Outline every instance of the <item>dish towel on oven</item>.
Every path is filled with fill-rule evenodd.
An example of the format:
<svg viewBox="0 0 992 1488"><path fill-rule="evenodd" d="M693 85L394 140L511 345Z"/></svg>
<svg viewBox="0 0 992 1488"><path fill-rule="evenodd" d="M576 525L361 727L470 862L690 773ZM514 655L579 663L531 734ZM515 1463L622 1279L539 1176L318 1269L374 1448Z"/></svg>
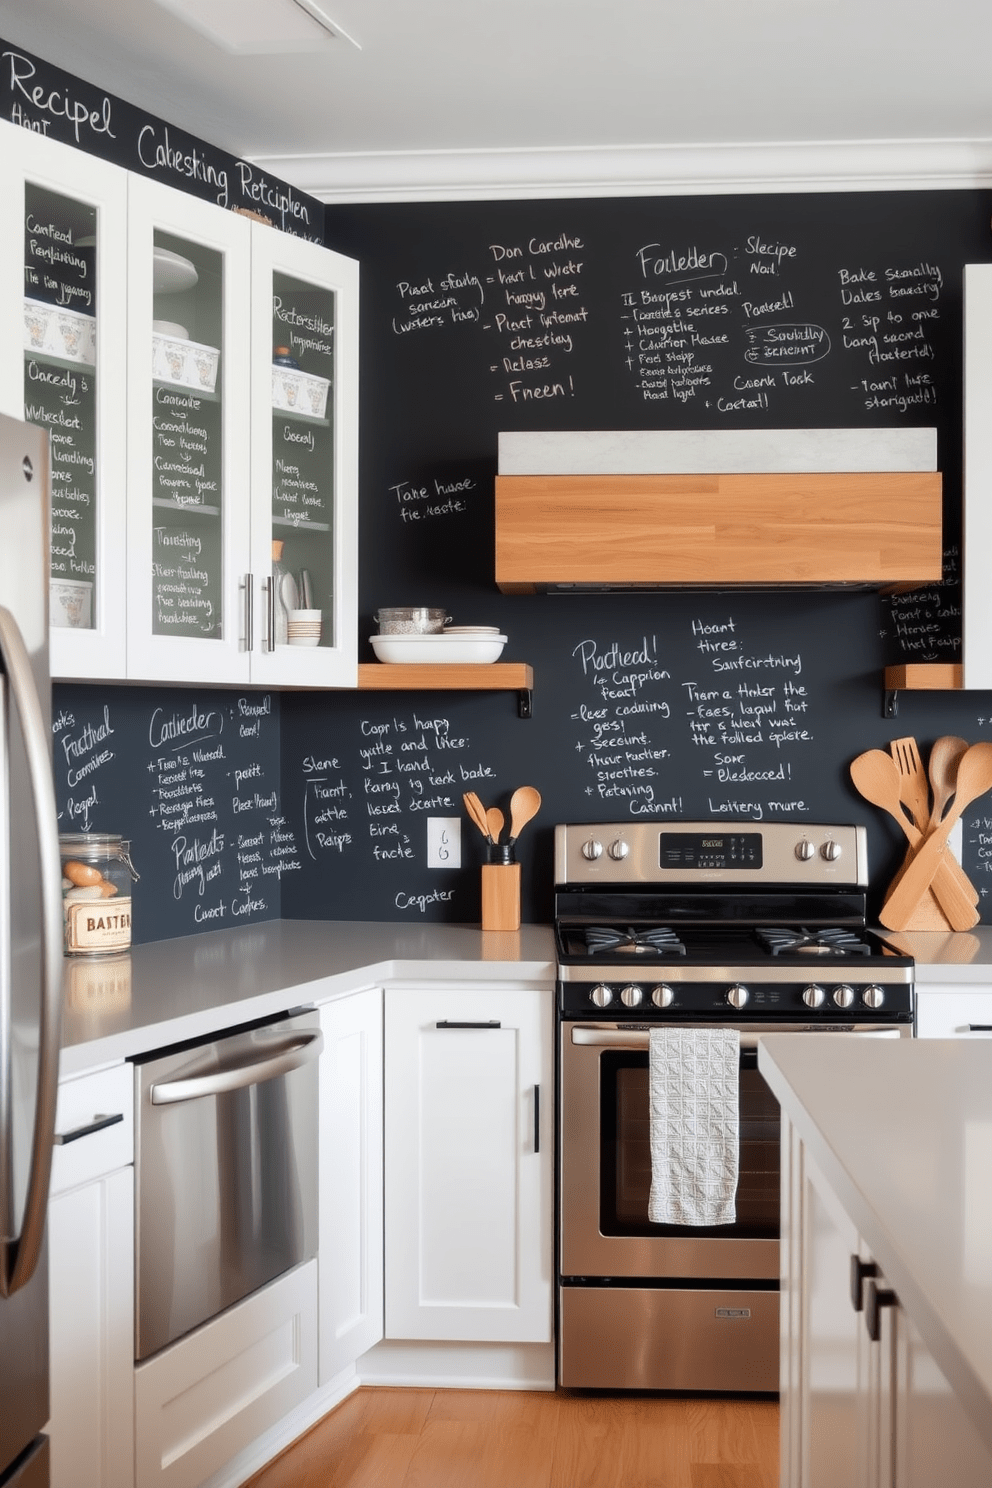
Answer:
<svg viewBox="0 0 992 1488"><path fill-rule="evenodd" d="M738 1168L739 1128L739 1033L735 1030L723 1028L652 1028L649 1049L650 1141L652 1172L648 1217L652 1223L704 1226L734 1223Z"/></svg>

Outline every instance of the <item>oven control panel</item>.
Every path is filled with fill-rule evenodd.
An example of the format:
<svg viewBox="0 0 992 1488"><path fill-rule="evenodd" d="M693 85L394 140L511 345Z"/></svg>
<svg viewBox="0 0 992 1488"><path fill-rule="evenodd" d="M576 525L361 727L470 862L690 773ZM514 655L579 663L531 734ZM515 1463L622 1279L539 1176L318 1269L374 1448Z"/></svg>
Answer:
<svg viewBox="0 0 992 1488"><path fill-rule="evenodd" d="M561 825L555 827L555 884L581 886L597 883L625 884L722 883L785 884L810 887L825 885L866 888L868 883L866 831L863 826L798 823L632 821Z"/></svg>
<svg viewBox="0 0 992 1488"><path fill-rule="evenodd" d="M817 1016L828 1019L839 1014L865 1021L911 1021L915 994L911 981L884 984L871 981L804 981L800 979L777 985L711 982L687 983L615 981L559 982L559 1004L562 1015L576 1017L609 1011L615 1016L654 1014L663 1022L667 1013L675 1022L688 1016L730 1016L738 1012L759 1019L763 1016Z"/></svg>

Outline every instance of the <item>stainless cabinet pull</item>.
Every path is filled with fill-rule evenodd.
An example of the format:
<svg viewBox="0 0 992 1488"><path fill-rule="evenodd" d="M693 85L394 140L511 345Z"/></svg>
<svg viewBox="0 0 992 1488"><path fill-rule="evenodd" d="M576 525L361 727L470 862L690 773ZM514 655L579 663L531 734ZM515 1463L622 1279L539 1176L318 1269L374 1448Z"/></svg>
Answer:
<svg viewBox="0 0 992 1488"><path fill-rule="evenodd" d="M267 649L271 654L275 649L275 601L274 580L271 576L263 582L266 593L266 625Z"/></svg>
<svg viewBox="0 0 992 1488"><path fill-rule="evenodd" d="M469 1029L486 1030L501 1029L501 1022L497 1020L479 1021L454 1021L442 1020L436 1022L436 1028L440 1030Z"/></svg>
<svg viewBox="0 0 992 1488"><path fill-rule="evenodd" d="M534 1154L537 1155L540 1150L540 1085L535 1083L534 1090Z"/></svg>
<svg viewBox="0 0 992 1488"><path fill-rule="evenodd" d="M323 1049L323 1034L319 1031L298 1034L275 1046L276 1052L267 1051L264 1058L233 1067L219 1069L194 1076L152 1084L149 1092L151 1103L157 1105L169 1104L224 1094L284 1075L316 1059Z"/></svg>
<svg viewBox="0 0 992 1488"><path fill-rule="evenodd" d="M65 1145L75 1141L116 1124L124 1122L123 1112L111 1115L96 1115L91 1122L63 1133L56 1133L54 1139L56 1145Z"/></svg>
<svg viewBox="0 0 992 1488"><path fill-rule="evenodd" d="M61 870L56 806L49 749L50 737L34 682L29 655L15 618L8 608L0 606L0 660L21 726L35 816L41 881L40 988L39 1045L34 1127L21 1234L0 1244L0 1295L9 1296L28 1283L40 1259L46 1219L56 1110L62 1007L63 944ZM11 1150L8 1112L0 1105L0 1222L12 1229L13 1205L9 1192ZM0 676L0 715L6 710L6 692ZM9 973L0 974L0 989L8 979ZM0 1027L8 1016L0 1008Z"/></svg>
<svg viewBox="0 0 992 1488"><path fill-rule="evenodd" d="M249 571L244 577L245 601L244 605L245 639L245 650L249 652L253 649L254 611L253 580L253 574Z"/></svg>

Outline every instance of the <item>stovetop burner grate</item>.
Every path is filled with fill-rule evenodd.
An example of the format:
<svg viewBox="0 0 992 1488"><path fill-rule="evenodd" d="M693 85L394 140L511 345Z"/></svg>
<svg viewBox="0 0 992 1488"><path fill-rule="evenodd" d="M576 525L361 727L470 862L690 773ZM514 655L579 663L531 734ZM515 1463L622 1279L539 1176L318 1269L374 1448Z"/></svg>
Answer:
<svg viewBox="0 0 992 1488"><path fill-rule="evenodd" d="M686 947L670 927L659 926L638 930L633 927L601 926L587 926L582 933L588 955L616 953L628 955L663 955L686 956Z"/></svg>
<svg viewBox="0 0 992 1488"><path fill-rule="evenodd" d="M810 930L805 927L792 928L764 927L755 931L758 942L774 956L795 953L804 955L841 957L854 956L871 956L871 946L852 930L836 927L830 927Z"/></svg>

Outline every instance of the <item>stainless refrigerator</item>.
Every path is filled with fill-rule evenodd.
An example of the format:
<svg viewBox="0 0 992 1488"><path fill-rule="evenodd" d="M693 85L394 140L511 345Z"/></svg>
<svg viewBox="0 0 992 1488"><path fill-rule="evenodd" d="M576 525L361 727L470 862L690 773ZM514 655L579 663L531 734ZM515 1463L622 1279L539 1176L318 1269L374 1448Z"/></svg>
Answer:
<svg viewBox="0 0 992 1488"><path fill-rule="evenodd" d="M0 1488L48 1488L49 1444L42 1432L49 1415L48 1324L48 1269L45 1233L57 1087L61 1025L62 939L61 877L51 759L51 710L48 662L49 496L48 437L43 431L0 414Z"/></svg>

